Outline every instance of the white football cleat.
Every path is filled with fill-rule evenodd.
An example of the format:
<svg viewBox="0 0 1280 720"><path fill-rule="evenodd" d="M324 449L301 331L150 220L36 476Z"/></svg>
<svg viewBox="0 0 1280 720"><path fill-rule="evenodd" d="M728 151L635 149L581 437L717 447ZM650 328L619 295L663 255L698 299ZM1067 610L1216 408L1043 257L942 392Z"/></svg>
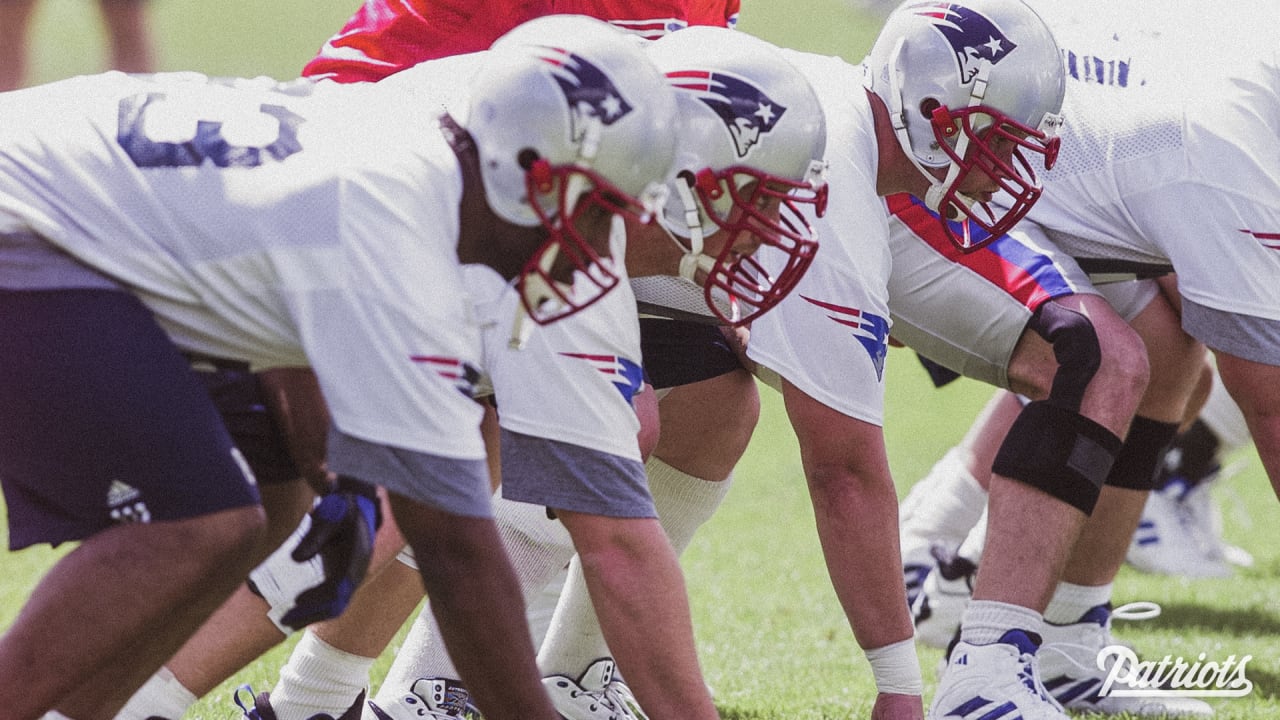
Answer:
<svg viewBox="0 0 1280 720"><path fill-rule="evenodd" d="M973 584L978 567L974 562L957 554L949 555L939 547L935 547L935 562L933 570L926 576L912 609L916 639L929 647L946 648L954 637L973 591Z"/></svg>
<svg viewBox="0 0 1280 720"><path fill-rule="evenodd" d="M1047 692L1039 679L1036 655L1038 637L1017 629L1005 633L998 642L987 645L973 645L959 641L952 650L927 715L928 720L1013 720L1070 720L1062 708Z"/></svg>
<svg viewBox="0 0 1280 720"><path fill-rule="evenodd" d="M595 661L575 680L563 675L552 675L543 679L543 683L556 709L565 720L648 720L629 689L616 675L616 665L611 658L600 658Z"/></svg>
<svg viewBox="0 0 1280 720"><path fill-rule="evenodd" d="M1045 687L1066 708L1073 711L1108 715L1125 714L1140 717L1212 717L1214 712L1211 706L1199 699L1188 697L1130 697L1099 694L1110 672L1110 663L1103 669L1098 668L1099 655L1104 648L1122 644L1110 632L1112 619L1146 619L1159 615L1159 607L1151 603L1131 603L1112 610L1106 605L1095 606L1076 623L1064 626L1045 622L1042 646L1039 653L1041 674Z"/></svg>
<svg viewBox="0 0 1280 720"><path fill-rule="evenodd" d="M449 718L469 718L478 717L470 703L469 692L457 681L443 678L421 678L415 681L409 692L398 697L392 703L381 706L370 700L367 707L378 720L443 720Z"/></svg>
<svg viewBox="0 0 1280 720"><path fill-rule="evenodd" d="M1196 578L1225 578L1233 575L1233 570L1227 559L1216 516L1217 510L1209 493L1208 480L1188 489L1186 483L1176 480L1150 493L1126 557L1127 562L1142 572Z"/></svg>

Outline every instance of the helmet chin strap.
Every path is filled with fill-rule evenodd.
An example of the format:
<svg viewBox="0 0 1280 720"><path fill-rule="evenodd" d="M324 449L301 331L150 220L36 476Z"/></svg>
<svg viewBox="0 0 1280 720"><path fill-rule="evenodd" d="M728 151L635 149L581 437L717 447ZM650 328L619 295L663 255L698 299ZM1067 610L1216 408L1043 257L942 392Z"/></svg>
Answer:
<svg viewBox="0 0 1280 720"><path fill-rule="evenodd" d="M537 307L546 302L558 299L557 288L565 295L571 294L572 285L556 282L548 282L551 269L560 251L560 244L553 244L544 249L537 263L541 273L537 275L527 274L524 278L522 298L515 311L511 334L508 344L511 349L518 350L524 347L535 326L527 322L530 318L528 307ZM598 151L602 128L601 122L595 117L587 121L575 164L583 168L588 168ZM568 178L562 193L565 200L563 214L557 219L561 224L569 222L579 199L589 189L584 178L576 173Z"/></svg>
<svg viewBox="0 0 1280 720"><path fill-rule="evenodd" d="M687 183L681 177L675 184L677 194L684 208L684 221L689 233L688 247L686 247L663 222L663 229L682 252L678 271L679 277L696 284L696 272L700 269L708 274L715 263L715 259L703 253L704 243L704 235L700 216L698 210L698 203Z"/></svg>
<svg viewBox="0 0 1280 720"><path fill-rule="evenodd" d="M572 285L548 280L551 269L560 251L559 244L551 244L543 251L538 259L539 274L525 274L521 302L517 304L509 346L513 349L522 349L536 325L525 322L530 319L528 307L538 307L545 302L558 301L561 295L571 295Z"/></svg>
<svg viewBox="0 0 1280 720"><path fill-rule="evenodd" d="M891 122L896 139L907 157L930 184L923 199L929 209L942 215L941 205L951 185L960 173L960 166L954 161L948 163L948 170L944 179L939 181L914 153L907 129L905 112L896 70L898 59L905 45L905 37L895 45L889 61L888 84L888 95ZM981 65L968 101L969 107L981 104L988 82L990 63L984 60ZM969 133L961 133L955 148L956 155L963 158L968 150ZM977 201L958 192L954 196L968 209ZM872 70L868 67L868 85Z"/></svg>

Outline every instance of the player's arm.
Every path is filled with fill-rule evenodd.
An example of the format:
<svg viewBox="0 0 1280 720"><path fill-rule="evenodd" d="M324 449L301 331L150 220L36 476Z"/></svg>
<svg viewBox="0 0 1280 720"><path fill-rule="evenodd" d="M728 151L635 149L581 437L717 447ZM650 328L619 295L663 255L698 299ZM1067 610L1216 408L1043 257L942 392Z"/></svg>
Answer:
<svg viewBox="0 0 1280 720"><path fill-rule="evenodd" d="M332 487L333 477L325 467L325 443L330 423L330 416L314 372L309 368L291 367L266 370L259 374L259 381L268 405L279 428L291 457L304 478L318 494L324 494Z"/></svg>
<svg viewBox="0 0 1280 720"><path fill-rule="evenodd" d="M848 416L816 400L784 379L781 384L785 406L798 440L820 540L831 580L858 642L871 659L881 697L876 706L879 713L881 704L909 703L915 715L922 715L919 667L914 661L913 629L900 572L901 565L898 532L897 496L890 472L882 427ZM879 650L885 661L872 657Z"/></svg>

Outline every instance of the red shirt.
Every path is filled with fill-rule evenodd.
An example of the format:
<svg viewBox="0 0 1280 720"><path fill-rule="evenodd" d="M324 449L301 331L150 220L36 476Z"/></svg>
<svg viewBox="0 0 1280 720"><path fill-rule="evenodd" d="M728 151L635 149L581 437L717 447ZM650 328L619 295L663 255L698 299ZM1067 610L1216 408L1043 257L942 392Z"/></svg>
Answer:
<svg viewBox="0 0 1280 720"><path fill-rule="evenodd" d="M741 0L541 0L507 0L483 3L472 0L365 0L363 6L351 17L341 31L326 42L317 56L303 68L303 76L322 77L341 82L376 81L423 61L487 49L502 34L531 18L554 13L584 14L610 21L619 27L652 39L689 25L734 26Z"/></svg>

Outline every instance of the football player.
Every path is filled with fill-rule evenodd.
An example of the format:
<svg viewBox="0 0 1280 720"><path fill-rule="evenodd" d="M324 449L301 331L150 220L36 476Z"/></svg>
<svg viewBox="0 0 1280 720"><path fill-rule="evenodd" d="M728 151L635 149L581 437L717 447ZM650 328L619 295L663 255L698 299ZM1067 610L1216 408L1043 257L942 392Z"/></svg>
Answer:
<svg viewBox="0 0 1280 720"><path fill-rule="evenodd" d="M1276 259L1269 243L1279 219L1275 156L1274 129L1260 119L1274 113L1278 102L1274 22L1261 6L1242 6L1211 33L1188 20L1198 14L1198 6L1181 5L1167 15L1153 16L1145 5L1073 5L1070 9L1043 2L1042 9L1064 41L1064 61L1070 77L1066 103L1071 118L1060 164L1046 176L1046 202L1028 216L1063 250L1097 266L1158 267L1178 273L1175 300L1182 328L1212 351L1225 387L1240 406L1272 483L1276 485L1275 394L1269 390L1280 359L1274 346L1278 301L1273 283L1259 279L1274 275ZM1066 567L1066 580L1046 611L1045 644L1044 677L1070 706L1086 710L1126 709L1119 699L1082 691L1091 678L1080 678L1081 662L1111 641L1108 611L1112 579L1124 557L1151 484L1133 491L1107 525L1091 517L1089 529ZM974 598L992 583L1008 583L1021 569L1005 563L991 569L991 532L999 523L1010 537L1026 539L1031 526L1001 521L1009 511L989 505L988 537ZM1185 50L1193 42L1223 48L1212 64ZM1183 709L1148 703L1155 712L1208 714L1207 705ZM1089 565L1106 571L1071 582L1074 574ZM1157 459L1166 444L1151 447Z"/></svg>
<svg viewBox="0 0 1280 720"><path fill-rule="evenodd" d="M981 115L996 110L1003 139L993 149L984 136L963 141L956 163L937 152L925 158L938 169L924 169L897 141L886 103L874 93L850 96L845 85L863 83L862 70L835 60L800 57L800 66L814 84L827 88L824 109L829 119L840 117L840 131L828 138L829 157L848 181L832 198L844 208L841 223L822 222L840 246L818 254L815 271L830 257L833 288L849 296L849 303L810 302L827 291L812 293L796 313L818 313L815 321L770 321L780 310L801 301L793 295L755 321L753 346L774 349L765 364L783 367L782 374L814 388L828 383L817 401L794 386L785 390L803 446L813 451L807 459L832 453L831 459L808 466L835 585L875 671L878 688L876 717L920 717L920 683L904 596L900 592L896 546L885 540L896 527L895 494L884 461L879 412L881 375L887 331L888 217L878 195L911 191L964 216L986 213L986 206L965 198L967 192L985 200L997 187L995 178L1019 186L1026 205L1034 200L1036 181L1025 170L1007 167L1017 137L1021 158L1050 152L1062 77L1055 43L1035 16L1019 3L982 4L979 11L963 7L967 21L977 16L973 37L990 26L986 13L998 15L998 27L1009 25L1024 33L1022 53L1000 68L990 60L1005 58L1006 51L974 49L961 38L952 43L922 14L903 12L903 18L916 18L916 63L933 63L949 95L955 113ZM965 110L976 103L965 80L966 66L985 73L1000 88L995 107ZM800 365L828 356L827 349L848 344L854 356L816 382L800 376L815 371ZM868 510L858 523L836 520L859 494L871 499L860 507L886 509L889 514ZM1004 216L982 215L991 230L1004 230L1023 210ZM868 382L851 384L863 390L850 397L849 367L864 368ZM891 46L908 33L902 25L889 26L881 37ZM773 324L773 339L757 344L761 327ZM849 230L884 229L864 234L866 248ZM798 347L811 343L825 351L800 353ZM558 623L580 634L582 623ZM834 337L822 334L825 322L838 332ZM998 171L987 158L993 155L1004 162ZM934 218L939 234L951 231ZM920 145L942 142L932 135ZM683 523L690 533L698 522ZM933 132L927 119L922 132ZM853 293L865 295L854 305ZM705 500L687 504L706 507ZM885 111L873 116L873 106ZM937 24L955 21L944 17Z"/></svg>
<svg viewBox="0 0 1280 720"><path fill-rule="evenodd" d="M0 693L8 718L83 717L108 717L243 578L263 524L254 479L180 353L190 352L242 361L251 367L312 366L332 413L327 468L338 476L340 506L321 504L303 548L347 541L350 582L359 582L376 516L368 482L386 487L403 533L423 559L421 579L432 592L461 672L488 717L557 717L539 681L516 584L493 525L477 407L470 398L482 347L460 264L484 265L490 278L514 286L522 313L542 324L570 315L608 295L621 276L611 248L616 216L649 217L656 206L644 202L666 177L673 157L674 95L652 63L601 22L548 50L531 30L494 51L461 122L416 95L368 87L210 79L194 74L88 76L0 96L5 111L0 168L0 308L3 324L0 431L8 440L0 468L10 514L10 546L83 541L49 572L0 643ZM376 122L378 134L352 131ZM582 92L609 105L580 102Z"/></svg>

